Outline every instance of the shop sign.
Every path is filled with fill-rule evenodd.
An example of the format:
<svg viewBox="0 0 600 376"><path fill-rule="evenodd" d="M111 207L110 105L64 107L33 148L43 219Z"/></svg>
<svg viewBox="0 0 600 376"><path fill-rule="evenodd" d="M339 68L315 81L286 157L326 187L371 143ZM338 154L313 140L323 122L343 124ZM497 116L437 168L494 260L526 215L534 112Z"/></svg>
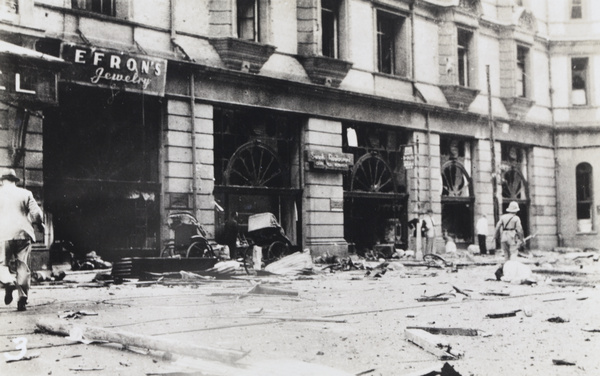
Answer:
<svg viewBox="0 0 600 376"><path fill-rule="evenodd" d="M160 96L164 96L166 79L167 60L148 56L135 55L120 51L68 44L62 44L61 58L73 64L61 74L61 80L92 86L108 88Z"/></svg>
<svg viewBox="0 0 600 376"><path fill-rule="evenodd" d="M313 169L342 171L347 171L354 163L354 157L352 154L344 153L336 153L324 151L312 150L307 150L307 160Z"/></svg>
<svg viewBox="0 0 600 376"><path fill-rule="evenodd" d="M18 102L36 104L56 105L58 101L57 98L57 80L55 71L31 65L17 64L7 63L3 58L0 62L0 100L4 100L8 102Z"/></svg>
<svg viewBox="0 0 600 376"><path fill-rule="evenodd" d="M408 145L410 146L405 146L404 150L403 161L403 165L405 169L413 169L415 166L415 156L412 145Z"/></svg>

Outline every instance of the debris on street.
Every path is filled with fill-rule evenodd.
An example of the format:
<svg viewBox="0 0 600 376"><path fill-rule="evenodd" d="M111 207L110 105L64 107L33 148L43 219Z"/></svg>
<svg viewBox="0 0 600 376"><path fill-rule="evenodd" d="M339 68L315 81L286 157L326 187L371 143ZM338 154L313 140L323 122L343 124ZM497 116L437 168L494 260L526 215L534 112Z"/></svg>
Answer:
<svg viewBox="0 0 600 376"><path fill-rule="evenodd" d="M430 327L414 326L410 326L406 329L417 329L426 331L432 334L452 335L463 336L478 336L479 332L481 332L476 329L462 328L448 328Z"/></svg>
<svg viewBox="0 0 600 376"><path fill-rule="evenodd" d="M186 343L179 341L154 337L123 331L115 331L99 327L84 325L77 326L82 332L82 337L90 340L114 342L127 346L131 346L178 354L227 362L234 362L246 356L247 352L235 350L221 349L205 345L200 345L196 343ZM70 334L74 326L68 322L48 319L40 319L36 324L39 329L51 333L66 336Z"/></svg>
<svg viewBox="0 0 600 376"><path fill-rule="evenodd" d="M64 319L72 318L77 319L81 318L83 316L96 316L99 314L95 312L85 311L66 311L64 312L59 314L59 318Z"/></svg>
<svg viewBox="0 0 600 376"><path fill-rule="evenodd" d="M305 249L304 251L291 254L271 263L266 266L264 270L269 273L277 275L288 275L309 274L313 272L313 262L309 250Z"/></svg>
<svg viewBox="0 0 600 376"><path fill-rule="evenodd" d="M422 348L426 351L436 356L441 360L451 360L460 358L463 354L455 349L447 342L424 330L418 329L405 329L405 336L408 341L413 343Z"/></svg>
<svg viewBox="0 0 600 376"><path fill-rule="evenodd" d="M577 363L564 360L558 359L553 359L552 361L554 365L574 366L577 365L575 364Z"/></svg>
<svg viewBox="0 0 600 376"><path fill-rule="evenodd" d="M277 288L269 286L266 286L262 284L257 284L246 293L247 294L273 295L295 296L299 295L298 291L293 290L289 289Z"/></svg>
<svg viewBox="0 0 600 376"><path fill-rule="evenodd" d="M501 313L487 314L486 317L488 318L495 319L500 318L515 317L518 312L521 312L521 310L515 310L509 312Z"/></svg>

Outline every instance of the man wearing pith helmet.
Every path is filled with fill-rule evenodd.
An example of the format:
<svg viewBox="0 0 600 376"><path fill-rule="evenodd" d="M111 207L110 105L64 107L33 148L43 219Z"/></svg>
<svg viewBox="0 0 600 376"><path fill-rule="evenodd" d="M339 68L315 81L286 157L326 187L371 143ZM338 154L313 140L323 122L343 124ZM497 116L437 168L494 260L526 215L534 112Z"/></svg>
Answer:
<svg viewBox="0 0 600 376"><path fill-rule="evenodd" d="M16 280L8 283L3 282L5 290L4 302L8 305L13 301L13 291L17 288L19 297L17 311L25 311L27 302L31 276L28 264L32 241L35 241L35 235L32 224L36 225L40 232L44 232L43 218L41 210L30 191L23 188L17 187L16 183L20 180L13 169L8 169L0 175L0 219L0 241L3 245L6 254L0 262L0 266L5 267L8 260L14 257L16 261Z"/></svg>
<svg viewBox="0 0 600 376"><path fill-rule="evenodd" d="M503 251L506 261L509 261L511 257L511 253L517 256L518 246L523 240L523 230L520 218L515 214L520 210L516 201L511 201L506 211L506 213L501 216L496 226L495 230L494 241L499 238L501 242L501 247Z"/></svg>

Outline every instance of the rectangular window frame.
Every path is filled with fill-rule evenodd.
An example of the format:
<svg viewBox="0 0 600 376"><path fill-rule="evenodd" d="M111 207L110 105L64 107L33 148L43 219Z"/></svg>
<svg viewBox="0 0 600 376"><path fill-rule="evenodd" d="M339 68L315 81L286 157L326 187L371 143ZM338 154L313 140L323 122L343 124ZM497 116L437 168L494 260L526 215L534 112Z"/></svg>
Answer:
<svg viewBox="0 0 600 376"><path fill-rule="evenodd" d="M585 15L584 8L584 1L582 0L571 0L569 6L569 18L572 20L583 20Z"/></svg>
<svg viewBox="0 0 600 376"><path fill-rule="evenodd" d="M571 105L574 107L584 107L590 105L590 94L589 90L591 85L589 67L590 59L586 55L581 57L571 57L570 61L571 75L571 86L570 95Z"/></svg>
<svg viewBox="0 0 600 376"><path fill-rule="evenodd" d="M587 163L582 163L576 166L576 217L577 221L590 221L593 229L594 217L594 203L593 170L591 166ZM582 232L581 229L578 228L578 232Z"/></svg>
<svg viewBox="0 0 600 376"><path fill-rule="evenodd" d="M473 42L474 34L473 30L457 27L457 34L457 85L465 87L471 87L473 84L473 78L470 73L470 68L475 65L472 62L472 56L473 50L472 46Z"/></svg>
<svg viewBox="0 0 600 376"><path fill-rule="evenodd" d="M321 48L322 56L338 59L340 55L339 37L340 35L340 18L339 9L340 5L339 0L321 0Z"/></svg>
<svg viewBox="0 0 600 376"><path fill-rule="evenodd" d="M377 50L376 61L376 66L379 73L408 78L410 74L410 49L409 45L410 35L409 20L407 15L388 11L381 9L376 9L376 27L375 31L376 35L376 46ZM389 50L389 55L383 52Z"/></svg>
<svg viewBox="0 0 600 376"><path fill-rule="evenodd" d="M260 26L258 18L259 10L259 0L236 0L236 10L237 34L239 39L257 42L259 41L259 28Z"/></svg>
<svg viewBox="0 0 600 376"><path fill-rule="evenodd" d="M117 15L116 7L117 9L117 0L71 0L71 5L72 9L76 9L104 15L114 17Z"/></svg>
<svg viewBox="0 0 600 376"><path fill-rule="evenodd" d="M515 93L517 97L527 98L531 98L530 69L530 51L529 47L521 45L517 45L516 62L516 93Z"/></svg>

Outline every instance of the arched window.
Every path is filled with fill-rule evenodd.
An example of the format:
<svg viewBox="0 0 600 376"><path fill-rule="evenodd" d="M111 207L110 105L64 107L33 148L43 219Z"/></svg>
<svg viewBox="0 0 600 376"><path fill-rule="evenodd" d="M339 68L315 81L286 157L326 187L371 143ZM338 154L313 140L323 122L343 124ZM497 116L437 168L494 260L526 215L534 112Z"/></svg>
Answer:
<svg viewBox="0 0 600 376"><path fill-rule="evenodd" d="M592 174L592 166L588 163L579 163L576 168L576 188L577 210L577 220L587 220L591 222L592 218L593 199Z"/></svg>

